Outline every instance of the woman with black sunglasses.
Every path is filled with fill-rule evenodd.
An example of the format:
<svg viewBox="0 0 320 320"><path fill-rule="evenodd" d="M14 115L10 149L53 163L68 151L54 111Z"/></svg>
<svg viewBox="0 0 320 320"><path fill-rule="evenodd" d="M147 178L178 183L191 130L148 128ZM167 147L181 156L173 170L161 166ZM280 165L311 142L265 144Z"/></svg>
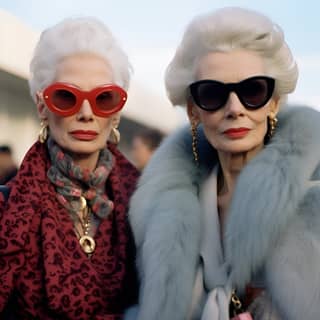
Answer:
<svg viewBox="0 0 320 320"><path fill-rule="evenodd" d="M132 199L129 215L136 242L141 285L139 305L129 310L127 319L151 320L221 320L234 319L275 320L320 319L320 280L319 276L320 254L320 160L319 135L320 113L308 108L284 107L287 95L295 89L298 75L297 66L285 41L282 29L260 13L240 8L224 8L212 13L195 18L188 27L172 61L166 71L166 84L168 95L174 105L186 106L192 130L182 129L164 142L144 171L137 190Z"/></svg>
<svg viewBox="0 0 320 320"><path fill-rule="evenodd" d="M100 319L111 320L122 319L123 310L136 301L137 291L133 240L127 218L128 200L135 186L138 172L117 149L116 145L119 135L117 128L121 110L126 103L131 68L126 55L105 25L93 18L67 19L43 32L35 50L31 65L30 91L37 107L41 123L39 139L27 153L15 178L10 183L11 192L7 202L0 198L0 319L35 319Z"/></svg>

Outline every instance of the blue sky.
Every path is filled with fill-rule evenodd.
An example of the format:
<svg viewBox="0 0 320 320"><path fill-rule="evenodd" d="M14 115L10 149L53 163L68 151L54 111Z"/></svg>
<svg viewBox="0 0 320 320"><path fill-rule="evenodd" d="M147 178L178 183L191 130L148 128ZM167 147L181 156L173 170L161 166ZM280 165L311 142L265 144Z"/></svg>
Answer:
<svg viewBox="0 0 320 320"><path fill-rule="evenodd" d="M319 20L320 2L313 0L306 1L296 0L267 0L263 1L253 0L236 0L232 1L222 0L186 0L182 1L168 0L156 1L148 0L116 0L112 1L104 0L53 0L49 1L39 0L1 0L0 7L18 17L25 23L34 29L40 31L68 16L88 15L97 17L104 21L114 33L128 53L134 67L136 80L145 84L155 91L164 94L163 83L163 72L170 59L187 23L197 14L206 12L213 9L225 6L240 6L258 10L272 18L284 29L287 41L297 59L300 69L300 77L297 90L291 101L307 103L320 106L320 93L317 84L320 71L320 24Z"/></svg>

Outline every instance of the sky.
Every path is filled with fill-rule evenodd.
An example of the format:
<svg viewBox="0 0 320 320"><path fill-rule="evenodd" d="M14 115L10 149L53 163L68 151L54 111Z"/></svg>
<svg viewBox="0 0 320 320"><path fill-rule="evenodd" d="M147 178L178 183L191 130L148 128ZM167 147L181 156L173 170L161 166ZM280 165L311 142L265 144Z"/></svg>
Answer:
<svg viewBox="0 0 320 320"><path fill-rule="evenodd" d="M128 54L134 69L134 79L152 91L160 95L165 95L163 76L166 67L173 56L176 47L180 41L185 27L195 15L208 12L220 7L231 6L239 6L257 10L267 15L283 28L287 41L298 63L300 74L296 92L289 98L289 102L297 104L308 104L320 109L320 92L318 76L320 72L320 22L319 18L320 2L315 0L268 0L262 1L250 0L163 0L159 1L149 0L116 0L112 1L104 0L53 0L49 1L39 0L0 0L0 8L4 9L19 18L26 24L36 31L41 31L66 17L73 16L94 16L102 20L112 31Z"/></svg>

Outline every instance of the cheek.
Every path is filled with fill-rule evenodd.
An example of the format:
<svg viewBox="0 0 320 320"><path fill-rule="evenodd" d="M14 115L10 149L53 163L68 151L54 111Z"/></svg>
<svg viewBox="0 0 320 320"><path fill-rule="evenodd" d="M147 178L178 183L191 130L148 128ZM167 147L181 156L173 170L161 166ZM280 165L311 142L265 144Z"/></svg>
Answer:
<svg viewBox="0 0 320 320"><path fill-rule="evenodd" d="M199 114L199 119L203 126L205 131L210 131L215 132L213 131L218 131L219 126L223 120L223 115L219 110L213 113L209 113L202 110L201 111Z"/></svg>
<svg viewBox="0 0 320 320"><path fill-rule="evenodd" d="M221 136L219 129L219 125L221 124L221 120L219 116L218 118L217 115L212 113L207 115L203 117L201 117L201 122L203 126L204 133L207 139L214 148L218 147Z"/></svg>
<svg viewBox="0 0 320 320"><path fill-rule="evenodd" d="M50 132L50 135L58 142L60 142L56 140L62 139L62 138L68 131L68 118L59 117L51 113L48 116L48 124Z"/></svg>
<svg viewBox="0 0 320 320"><path fill-rule="evenodd" d="M101 132L105 139L108 139L109 136L112 128L112 119L110 118L102 118L104 119L100 119L99 124Z"/></svg>
<svg viewBox="0 0 320 320"><path fill-rule="evenodd" d="M257 113L252 115L251 119L255 127L253 131L252 130L253 135L253 139L254 139L259 142L263 141L268 131L268 108L264 109L262 109L257 111Z"/></svg>
<svg viewBox="0 0 320 320"><path fill-rule="evenodd" d="M268 117L269 112L269 108L263 108L259 110L258 110L254 113L251 116L251 120L255 125L257 127L263 128L267 129Z"/></svg>

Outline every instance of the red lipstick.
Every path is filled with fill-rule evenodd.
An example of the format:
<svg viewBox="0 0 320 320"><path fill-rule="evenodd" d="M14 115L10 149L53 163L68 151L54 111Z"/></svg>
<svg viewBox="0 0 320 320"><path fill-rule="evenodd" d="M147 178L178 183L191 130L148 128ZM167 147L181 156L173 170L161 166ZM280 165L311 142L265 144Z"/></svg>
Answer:
<svg viewBox="0 0 320 320"><path fill-rule="evenodd" d="M249 128L242 127L240 128L231 128L223 132L228 138L234 139L238 139L242 138L247 135L250 130Z"/></svg>
<svg viewBox="0 0 320 320"><path fill-rule="evenodd" d="M78 140L85 141L91 141L95 139L98 134L96 131L88 130L75 130L70 132L70 133L72 136L72 137Z"/></svg>

